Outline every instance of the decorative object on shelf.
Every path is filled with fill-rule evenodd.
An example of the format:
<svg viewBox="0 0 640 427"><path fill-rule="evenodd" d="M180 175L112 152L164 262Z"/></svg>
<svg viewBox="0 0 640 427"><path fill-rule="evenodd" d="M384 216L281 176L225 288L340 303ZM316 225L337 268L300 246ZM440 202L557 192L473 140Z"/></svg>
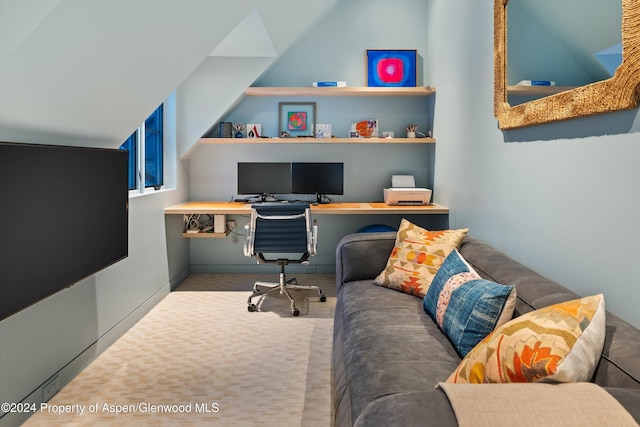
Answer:
<svg viewBox="0 0 640 427"><path fill-rule="evenodd" d="M392 131L385 131L383 132L382 133L382 137L385 138L394 138L394 132Z"/></svg>
<svg viewBox="0 0 640 427"><path fill-rule="evenodd" d="M219 127L219 133L220 138L232 138L232 123L230 122L220 122Z"/></svg>
<svg viewBox="0 0 640 427"><path fill-rule="evenodd" d="M312 85L314 87L346 87L347 85L345 81L316 81L318 82L313 82Z"/></svg>
<svg viewBox="0 0 640 427"><path fill-rule="evenodd" d="M366 120L351 124L351 136L353 137L355 131L358 135L358 137L366 137L364 138L373 137L378 137L378 131L379 127L377 119Z"/></svg>
<svg viewBox="0 0 640 427"><path fill-rule="evenodd" d="M293 137L306 136L313 137L315 134L316 120L316 102L279 102L279 132L287 131Z"/></svg>
<svg viewBox="0 0 640 427"><path fill-rule="evenodd" d="M518 85L516 86L554 86L556 85L555 81L545 80L522 80L516 84Z"/></svg>
<svg viewBox="0 0 640 427"><path fill-rule="evenodd" d="M330 124L316 124L316 138L331 138L332 130L332 125Z"/></svg>
<svg viewBox="0 0 640 427"><path fill-rule="evenodd" d="M413 49L398 49L394 50L376 49L366 49L366 78L368 87L417 87L417 50Z"/></svg>
<svg viewBox="0 0 640 427"><path fill-rule="evenodd" d="M411 124L406 127L407 137L408 138L416 138L416 132L418 128L418 126L414 124Z"/></svg>
<svg viewBox="0 0 640 427"><path fill-rule="evenodd" d="M247 127L247 138L260 138L262 135L261 128L261 124L247 124L246 129Z"/></svg>
<svg viewBox="0 0 640 427"><path fill-rule="evenodd" d="M280 134L280 138L291 138L291 136L289 132L285 131L281 131Z"/></svg>
<svg viewBox="0 0 640 427"><path fill-rule="evenodd" d="M235 132L234 137L237 138L242 138L243 136L242 132L245 128L245 125L241 123L236 123L232 125L232 126Z"/></svg>

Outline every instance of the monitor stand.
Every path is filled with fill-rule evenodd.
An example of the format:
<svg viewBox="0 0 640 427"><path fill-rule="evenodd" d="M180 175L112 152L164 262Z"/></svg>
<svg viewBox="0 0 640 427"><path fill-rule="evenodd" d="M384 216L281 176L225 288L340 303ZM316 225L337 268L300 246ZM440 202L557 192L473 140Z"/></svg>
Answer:
<svg viewBox="0 0 640 427"><path fill-rule="evenodd" d="M325 194L317 193L316 194L316 202L313 204L328 204L332 202L327 198Z"/></svg>
<svg viewBox="0 0 640 427"><path fill-rule="evenodd" d="M275 195L267 193L263 193L263 194L256 195L255 197L247 198L245 200L250 203L259 203L274 202L278 200L275 196Z"/></svg>

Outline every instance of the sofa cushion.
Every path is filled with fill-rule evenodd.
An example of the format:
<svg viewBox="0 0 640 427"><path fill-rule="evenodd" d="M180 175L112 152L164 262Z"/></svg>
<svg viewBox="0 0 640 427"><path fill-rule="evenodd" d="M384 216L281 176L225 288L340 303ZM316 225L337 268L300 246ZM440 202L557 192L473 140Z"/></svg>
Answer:
<svg viewBox="0 0 640 427"><path fill-rule="evenodd" d="M491 333L466 356L446 382L460 383L532 382L536 381L563 382L590 381L603 349L605 330L604 296L600 294L546 307L525 314L508 322Z"/></svg>
<svg viewBox="0 0 640 427"><path fill-rule="evenodd" d="M397 290L423 298L437 270L451 251L457 248L469 229L430 231L418 226L403 218L398 231L394 247L384 269L374 280L375 284Z"/></svg>
<svg viewBox="0 0 640 427"><path fill-rule="evenodd" d="M432 317L439 327L456 348L459 354L463 357L470 351L495 328L511 320L515 307L516 295L515 286L498 284L481 278L455 249L447 257L436 274L424 298L423 306L426 312Z"/></svg>
<svg viewBox="0 0 640 427"><path fill-rule="evenodd" d="M334 386L342 392L341 405L348 401L352 423L369 403L377 397L404 392L432 390L438 382L444 381L460 362L460 358L451 344L422 308L422 301L413 296L373 285L371 280L344 283L339 292L334 324L340 331L334 338L333 364L341 364L345 372L340 372L340 383Z"/></svg>

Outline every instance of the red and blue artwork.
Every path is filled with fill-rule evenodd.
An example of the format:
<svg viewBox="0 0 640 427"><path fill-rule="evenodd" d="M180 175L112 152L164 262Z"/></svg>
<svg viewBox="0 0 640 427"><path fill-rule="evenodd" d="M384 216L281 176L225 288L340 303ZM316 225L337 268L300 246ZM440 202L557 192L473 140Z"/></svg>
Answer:
<svg viewBox="0 0 640 427"><path fill-rule="evenodd" d="M413 87L417 86L417 50L389 50L367 49L367 86L372 87Z"/></svg>

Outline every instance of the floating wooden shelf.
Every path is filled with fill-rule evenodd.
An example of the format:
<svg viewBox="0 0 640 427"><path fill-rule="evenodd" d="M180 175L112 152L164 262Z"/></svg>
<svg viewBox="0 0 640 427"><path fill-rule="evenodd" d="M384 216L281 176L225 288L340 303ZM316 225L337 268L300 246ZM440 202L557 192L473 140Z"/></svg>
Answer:
<svg viewBox="0 0 640 427"><path fill-rule="evenodd" d="M202 232L196 233L189 233L185 232L181 235L186 238L226 238L229 232L217 233Z"/></svg>
<svg viewBox="0 0 640 427"><path fill-rule="evenodd" d="M328 204L311 205L311 214L316 215L341 215L346 214L350 215L357 214L363 215L380 214L399 214L403 215L416 214L449 214L449 208L433 203L429 205L413 205L391 206L384 203L370 201L372 202L336 202ZM213 215L217 214L230 215L249 215L251 211L251 203L212 201L190 201L165 208L164 213L172 215L178 214L180 215L203 214ZM183 233L184 237L224 237L222 233Z"/></svg>
<svg viewBox="0 0 640 427"><path fill-rule="evenodd" d="M351 97L426 97L435 93L435 88L426 86L418 87L296 87L250 87L245 90L245 96L272 96L276 97L297 96L311 97L316 96ZM201 138L197 141L202 144L287 144L413 144L427 144L436 142L434 138L329 138L325 139L313 138Z"/></svg>
<svg viewBox="0 0 640 427"><path fill-rule="evenodd" d="M344 96L360 97L365 96L429 96L435 93L435 88L427 86L419 87L319 87L250 87L245 90L246 96Z"/></svg>
<svg viewBox="0 0 640 427"><path fill-rule="evenodd" d="M200 138L198 142L202 144L424 144L435 143L435 138Z"/></svg>
<svg viewBox="0 0 640 427"><path fill-rule="evenodd" d="M577 86L508 86L507 91L507 95L524 96L547 96L570 90L574 89Z"/></svg>

